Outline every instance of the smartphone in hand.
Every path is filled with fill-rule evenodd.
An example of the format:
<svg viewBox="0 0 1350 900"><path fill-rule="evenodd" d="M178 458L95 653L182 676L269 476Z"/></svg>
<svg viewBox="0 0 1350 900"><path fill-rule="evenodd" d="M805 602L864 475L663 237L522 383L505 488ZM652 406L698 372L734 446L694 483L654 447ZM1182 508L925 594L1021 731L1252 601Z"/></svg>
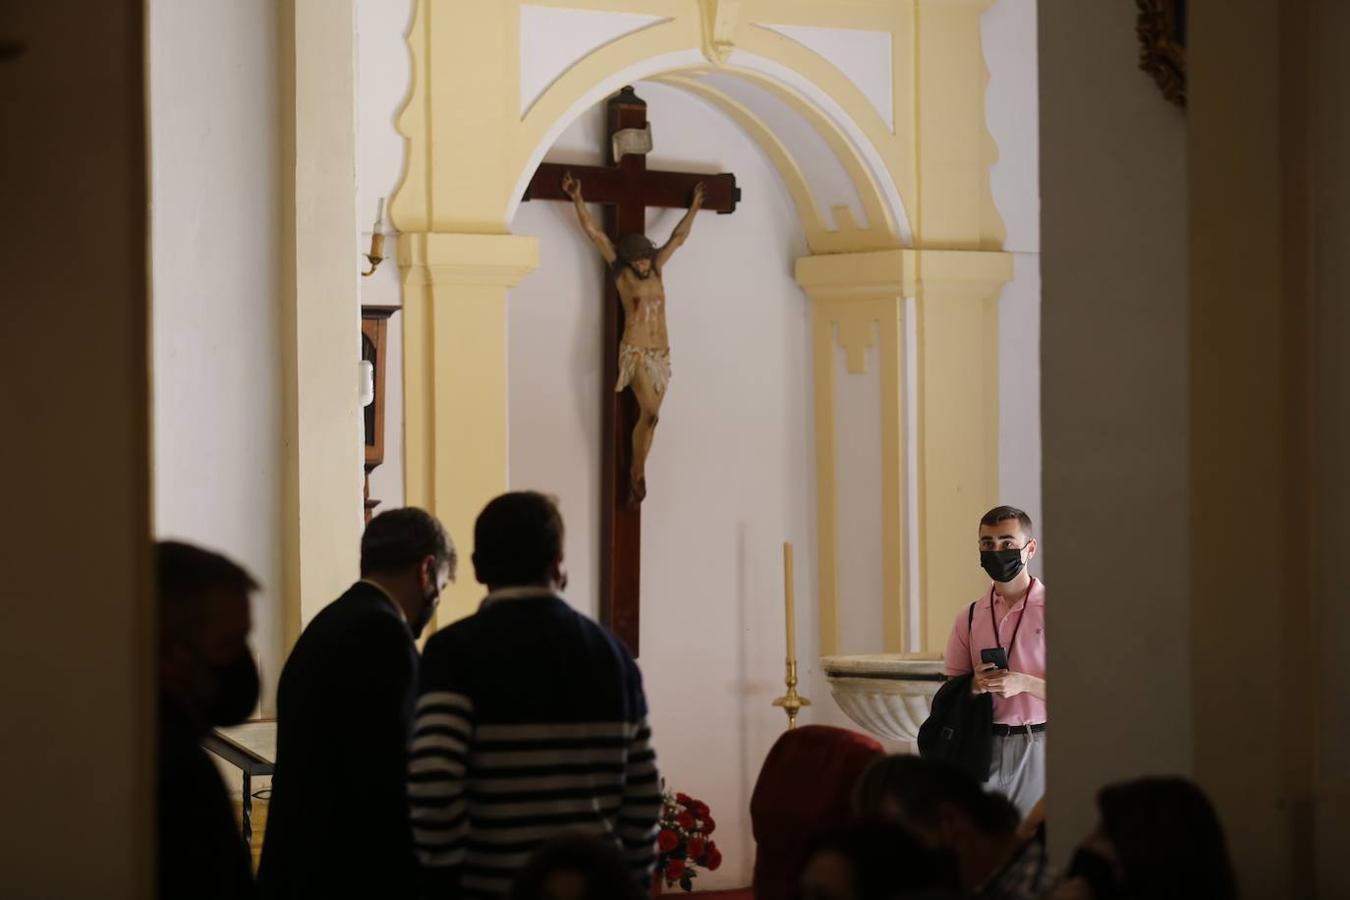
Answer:
<svg viewBox="0 0 1350 900"><path fill-rule="evenodd" d="M986 648L981 650L981 661L986 664L990 663L994 664L997 668L1004 670L1009 670L1006 648L1000 647Z"/></svg>

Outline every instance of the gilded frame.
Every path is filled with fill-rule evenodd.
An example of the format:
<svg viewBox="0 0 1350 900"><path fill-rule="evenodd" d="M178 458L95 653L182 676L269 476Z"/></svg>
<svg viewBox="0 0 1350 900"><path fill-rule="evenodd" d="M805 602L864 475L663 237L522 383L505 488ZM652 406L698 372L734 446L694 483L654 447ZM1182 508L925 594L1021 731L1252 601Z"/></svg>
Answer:
<svg viewBox="0 0 1350 900"><path fill-rule="evenodd" d="M1187 102L1186 65L1187 0L1135 0L1139 10L1136 29L1140 44L1139 68L1153 77L1167 100L1184 108Z"/></svg>

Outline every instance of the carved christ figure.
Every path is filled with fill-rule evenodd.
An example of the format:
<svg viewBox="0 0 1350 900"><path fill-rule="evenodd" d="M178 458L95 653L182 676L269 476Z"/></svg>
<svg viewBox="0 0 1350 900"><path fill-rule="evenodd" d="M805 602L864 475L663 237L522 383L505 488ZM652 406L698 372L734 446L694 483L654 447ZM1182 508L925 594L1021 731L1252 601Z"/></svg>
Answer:
<svg viewBox="0 0 1350 900"><path fill-rule="evenodd" d="M671 377L670 355L665 313L665 298L662 274L666 263L688 237L694 217L703 204L704 188L702 181L695 186L689 210L675 227L668 241L659 249L643 234L628 234L620 238L616 247L596 225L586 209L579 181L569 172L564 175L561 188L573 201L580 225L604 259L615 282L624 313L624 329L620 341L616 392L631 386L637 401L639 416L632 435L632 463L630 471L630 502L635 505L646 497L645 466L662 403Z"/></svg>

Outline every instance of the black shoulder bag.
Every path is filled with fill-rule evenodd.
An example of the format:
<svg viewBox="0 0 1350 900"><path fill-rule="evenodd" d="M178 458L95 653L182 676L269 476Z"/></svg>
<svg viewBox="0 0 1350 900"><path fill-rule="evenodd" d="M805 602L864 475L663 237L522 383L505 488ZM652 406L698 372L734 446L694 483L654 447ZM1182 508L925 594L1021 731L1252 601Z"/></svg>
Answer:
<svg viewBox="0 0 1350 900"><path fill-rule="evenodd" d="M993 717L992 696L988 694L975 695L971 693L972 672L947 679L933 697L928 718L920 728L917 743L921 757L943 760L959 768L981 784L987 779L992 757L992 727ZM968 616L968 635L973 629L973 618L976 602L971 602Z"/></svg>

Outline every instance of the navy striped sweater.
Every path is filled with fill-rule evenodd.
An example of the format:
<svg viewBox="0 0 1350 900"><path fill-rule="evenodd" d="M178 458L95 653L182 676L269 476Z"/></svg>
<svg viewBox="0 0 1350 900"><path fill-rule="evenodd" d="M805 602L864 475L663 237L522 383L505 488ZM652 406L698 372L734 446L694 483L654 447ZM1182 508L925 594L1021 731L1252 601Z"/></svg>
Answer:
<svg viewBox="0 0 1350 900"><path fill-rule="evenodd" d="M581 832L612 840L623 849L637 877L645 880L654 864L656 825L662 801L639 669L615 636L547 591L516 589L491 594L477 613L436 633L426 645L409 764L409 789L414 837L430 897L498 897L506 893L514 876L540 844L557 834Z"/></svg>

